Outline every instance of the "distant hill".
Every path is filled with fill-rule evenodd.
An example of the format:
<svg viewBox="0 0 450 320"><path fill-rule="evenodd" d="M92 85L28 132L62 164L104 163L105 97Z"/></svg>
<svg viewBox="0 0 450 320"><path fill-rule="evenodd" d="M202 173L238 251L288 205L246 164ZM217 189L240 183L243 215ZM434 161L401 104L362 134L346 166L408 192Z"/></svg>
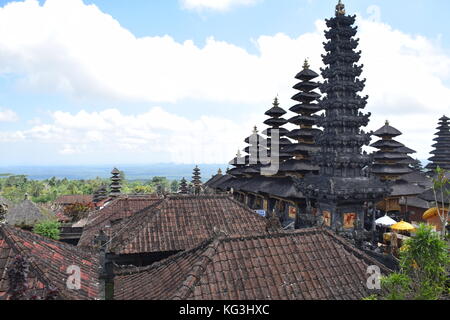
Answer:
<svg viewBox="0 0 450 320"><path fill-rule="evenodd" d="M43 180L55 177L61 179L66 178L70 180L80 180L95 179L96 177L107 178L111 177L110 173L113 168L112 166L53 166L49 167L37 166L9 166L7 167L0 167L0 177L3 175L26 175L29 179L36 180ZM171 180L179 180L184 177L190 181L192 176L192 172L195 164L153 164L149 165L126 165L118 166L119 170L124 171L127 180L146 180L151 179L156 176L160 176L165 177ZM202 180L206 181L221 168L225 172L227 165L223 164L205 164L200 166L202 176Z"/></svg>

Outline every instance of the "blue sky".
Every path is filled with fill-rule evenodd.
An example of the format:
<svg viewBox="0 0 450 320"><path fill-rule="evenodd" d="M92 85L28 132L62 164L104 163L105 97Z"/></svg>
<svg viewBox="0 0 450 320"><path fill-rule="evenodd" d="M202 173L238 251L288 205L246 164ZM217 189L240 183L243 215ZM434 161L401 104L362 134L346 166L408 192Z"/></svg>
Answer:
<svg viewBox="0 0 450 320"><path fill-rule="evenodd" d="M229 161L256 124L263 130L264 111L268 109L274 96L278 94L285 110L294 104L289 98L295 93L291 88L304 58L309 57L314 70L320 69L323 37L323 19L332 16L336 0L132 0L44 0L10 1L0 0L0 148L7 151L0 159L0 165L104 164L176 162L221 163ZM422 1L390 0L346 0L348 13L357 13L365 71L364 75L368 80L366 91L370 96L368 111L372 112L371 131L381 127L386 119L404 133L400 140L418 152L416 157L428 159L438 117L450 111L450 29L447 22L450 2L446 0ZM219 1L225 6L216 8Z"/></svg>

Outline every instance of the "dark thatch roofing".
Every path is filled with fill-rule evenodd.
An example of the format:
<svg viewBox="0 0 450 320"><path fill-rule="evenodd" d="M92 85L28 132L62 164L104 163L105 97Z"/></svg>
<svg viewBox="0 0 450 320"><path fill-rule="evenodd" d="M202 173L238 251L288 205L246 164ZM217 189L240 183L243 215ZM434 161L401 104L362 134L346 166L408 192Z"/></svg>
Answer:
<svg viewBox="0 0 450 320"><path fill-rule="evenodd" d="M9 225L24 226L32 226L38 222L45 220L46 218L39 209L36 204L26 198L25 200L9 209L6 216L6 221Z"/></svg>
<svg viewBox="0 0 450 320"><path fill-rule="evenodd" d="M150 266L141 268L124 268L115 270L115 300L121 300L290 300L359 300L374 293L367 289L368 267L374 265L379 267L383 275L388 275L391 271L332 232L325 229L314 228L289 232L230 237L217 237L204 242L191 250L183 252Z"/></svg>

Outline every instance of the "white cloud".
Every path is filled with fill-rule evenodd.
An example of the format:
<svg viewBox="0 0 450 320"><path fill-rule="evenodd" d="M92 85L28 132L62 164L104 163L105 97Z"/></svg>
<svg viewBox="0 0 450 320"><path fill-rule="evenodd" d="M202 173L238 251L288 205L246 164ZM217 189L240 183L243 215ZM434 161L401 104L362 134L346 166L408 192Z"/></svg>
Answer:
<svg viewBox="0 0 450 320"><path fill-rule="evenodd" d="M67 156L82 154L88 157L112 151L119 153L132 153L134 160L143 160L141 156L159 153L164 153L166 162L187 163L220 163L229 158L234 154L243 137L250 134L251 122L243 127L226 119L209 116L203 116L195 120L190 120L165 111L159 107L154 107L147 112L139 114L126 115L115 109L110 109L99 112L93 112L81 111L75 114L58 111L51 114L52 119L50 123L37 125L28 130L13 133L16 136L20 136L24 140L42 144L51 144L59 146L59 154ZM151 158L145 158L150 162Z"/></svg>
<svg viewBox="0 0 450 320"><path fill-rule="evenodd" d="M0 122L15 122L19 119L16 113L13 111L9 109L1 108L0 106Z"/></svg>
<svg viewBox="0 0 450 320"><path fill-rule="evenodd" d="M294 104L289 98L295 93L291 88L295 83L294 75L298 72L305 57L309 57L315 71L322 67L324 21L317 21L315 31L292 38L282 33L261 36L254 41L258 54L251 54L244 49L230 43L210 38L202 48L189 41L178 43L170 36L137 38L110 16L101 12L95 5L86 5L80 0L49 0L42 6L35 0L26 0L9 4L0 9L0 74L13 74L20 77L20 86L40 91L61 92L76 97L145 102L178 102L188 99L204 100L212 102L228 102L230 107L243 112L240 104L261 104L261 115L277 92L285 109ZM380 11L373 7L368 11L371 17L358 19L360 46L367 84L365 92L370 95L368 109L373 115L369 129L379 129L387 119L405 134L400 140L419 152L417 156L423 159L428 158L438 118L450 111L450 89L444 84L450 80L450 55L442 50L438 41L401 32L380 21ZM26 134L40 138L62 136L70 140L73 132L81 132L83 137L92 143L107 143L112 128L120 128L120 124L127 125L115 139L123 147L143 146L144 142L155 142L154 148L176 154L175 146L183 150L190 142L202 149L228 141L221 135L233 128L241 134L240 128L249 129L256 121L246 126L217 118L201 118L193 122L156 109L150 122L147 114L126 117L117 110L108 110L103 113L82 112L77 115L54 113L54 123L35 126ZM223 130L218 135L210 132L206 119ZM193 134L177 133L183 126L195 129ZM155 131L151 124L160 123L166 127ZM81 142L76 139L65 143L71 147ZM178 124L176 129L168 119ZM221 161L231 158L228 153ZM161 144L164 139L172 143ZM138 124L131 124L130 117ZM208 134L200 133L208 128Z"/></svg>
<svg viewBox="0 0 450 320"><path fill-rule="evenodd" d="M205 9L221 11L226 11L232 7L239 6L245 6L257 4L256 3L261 0L181 0L182 6L187 9L192 10L201 10Z"/></svg>

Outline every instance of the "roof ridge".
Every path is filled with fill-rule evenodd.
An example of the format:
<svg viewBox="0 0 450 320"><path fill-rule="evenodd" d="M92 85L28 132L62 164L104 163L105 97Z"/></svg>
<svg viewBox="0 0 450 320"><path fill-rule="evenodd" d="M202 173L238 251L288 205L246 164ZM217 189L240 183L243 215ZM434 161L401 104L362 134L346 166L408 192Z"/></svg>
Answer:
<svg viewBox="0 0 450 320"><path fill-rule="evenodd" d="M363 260L368 263L379 266L384 272L389 273L394 272L361 250L356 247L347 240L341 236L330 230L325 228L322 229L326 232L326 233L332 237L346 250L356 257Z"/></svg>
<svg viewBox="0 0 450 320"><path fill-rule="evenodd" d="M260 215L255 211L251 209L246 205L238 201L231 196L226 197L229 199L236 204L237 204L245 210L260 218L265 219L265 218Z"/></svg>
<svg viewBox="0 0 450 320"><path fill-rule="evenodd" d="M129 243L133 238L133 234L135 238L138 233L133 231L138 228L147 223L150 218L152 218L162 211L159 206L165 203L167 203L167 199L162 199L145 208L131 216L122 220L122 223L127 225L120 225L121 227L119 231L112 235L110 240L112 245L111 245L110 249L115 249L121 245ZM114 246L112 242L113 238L118 238L122 234L125 229L129 231L120 239L121 241ZM144 220L140 220L141 217Z"/></svg>
<svg viewBox="0 0 450 320"><path fill-rule="evenodd" d="M6 235L12 236L10 235L21 237L21 234L30 236L34 240L38 241L42 241L46 243L54 244L60 248L67 249L70 251L85 255L92 254L98 254L95 250L88 248L82 248L75 246L56 240L45 237L34 233L29 231L7 225L2 225L0 228L6 230Z"/></svg>
<svg viewBox="0 0 450 320"><path fill-rule="evenodd" d="M209 238L198 245L190 249L183 251L181 251L162 260L154 263L150 265L142 267L128 266L121 266L115 265L114 275L130 275L143 272L153 270L151 269L156 269L164 265L166 265L176 260L181 257L187 256L196 251L204 250L206 248L216 239L213 238Z"/></svg>
<svg viewBox="0 0 450 320"><path fill-rule="evenodd" d="M11 239L11 235L10 231L11 227L6 228L3 224L0 228L0 233L3 235L4 239L13 250L16 255L24 256L28 262L30 268L38 279L48 288L53 287L52 282L40 269L35 263L34 259L30 256L30 252L25 251L21 246L18 246L16 242ZM57 292L60 297L65 297L64 293L58 289Z"/></svg>
<svg viewBox="0 0 450 320"><path fill-rule="evenodd" d="M28 260L33 271L37 278L49 288L53 288L57 289L58 295L62 298L66 300L72 299L68 289L64 287L59 287L41 268L33 255L33 251L18 241L15 241L15 237L25 240L27 235L29 237L28 241L40 241L41 246L47 246L49 250L53 250L52 246L55 246L60 249L69 251L69 254L78 255L80 259L89 261L91 259L97 257L92 257L92 255L98 255L98 253L90 249L84 249L41 236L25 230L10 226L0 226L0 231L4 236L6 242L19 254L23 256ZM99 273L100 269L98 267L97 276L97 281L100 274Z"/></svg>
<svg viewBox="0 0 450 320"><path fill-rule="evenodd" d="M197 261L192 267L185 280L181 285L178 291L173 297L174 300L186 300L194 290L194 288L199 281L201 276L206 270L207 266L211 263L214 256L217 252L217 249L223 240L223 237L212 238L212 240L199 257Z"/></svg>

